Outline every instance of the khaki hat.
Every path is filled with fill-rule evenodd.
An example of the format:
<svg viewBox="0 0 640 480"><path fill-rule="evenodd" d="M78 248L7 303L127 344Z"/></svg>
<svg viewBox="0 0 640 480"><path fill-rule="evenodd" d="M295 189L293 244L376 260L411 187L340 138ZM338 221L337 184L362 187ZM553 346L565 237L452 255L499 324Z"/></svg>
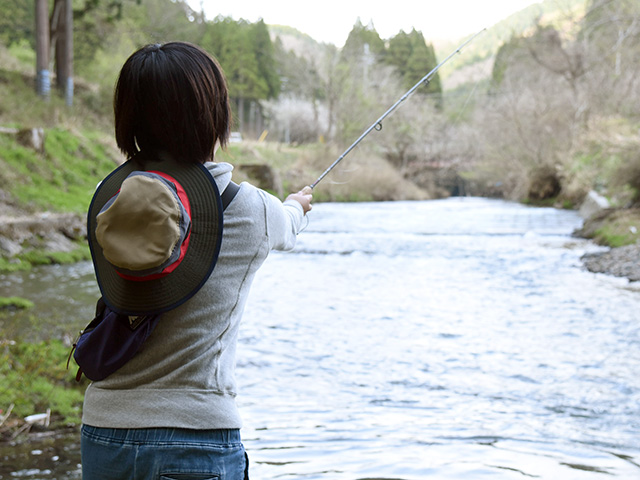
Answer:
<svg viewBox="0 0 640 480"><path fill-rule="evenodd" d="M208 279L215 265L221 247L223 210L219 192L212 176L204 166L199 164L180 164L168 158L150 158L139 154L116 169L101 182L94 195L88 214L88 238L97 279L105 303L114 311L129 315L157 314L176 308L194 295Z"/></svg>

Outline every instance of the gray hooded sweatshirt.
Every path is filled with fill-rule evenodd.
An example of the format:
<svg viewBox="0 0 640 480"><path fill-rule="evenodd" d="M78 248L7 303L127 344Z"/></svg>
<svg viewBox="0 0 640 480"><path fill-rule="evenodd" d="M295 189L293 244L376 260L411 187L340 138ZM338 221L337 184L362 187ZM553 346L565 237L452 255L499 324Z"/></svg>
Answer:
<svg viewBox="0 0 640 480"><path fill-rule="evenodd" d="M253 278L271 249L288 250L293 249L303 218L302 206L296 201L282 202L273 196L247 183L242 183L236 196L225 210L222 245L218 260L211 276L198 293L178 308L164 314L160 321L139 352L124 366L106 379L90 384L84 396L83 424L109 428L143 428L166 427L198 429L241 429L241 420L235 404L236 386L234 375L236 346L239 325ZM231 181L231 164L207 162L206 166L215 179L221 193Z"/></svg>

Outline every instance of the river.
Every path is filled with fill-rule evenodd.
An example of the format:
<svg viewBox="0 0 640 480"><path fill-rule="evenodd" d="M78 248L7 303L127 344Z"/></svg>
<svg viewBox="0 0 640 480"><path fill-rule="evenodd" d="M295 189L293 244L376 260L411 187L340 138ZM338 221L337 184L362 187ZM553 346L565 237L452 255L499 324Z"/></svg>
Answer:
<svg viewBox="0 0 640 480"><path fill-rule="evenodd" d="M604 478L640 479L640 286L623 279L588 272L581 266L580 255L600 248L570 235L582 222L575 212L476 198L454 198L438 201L316 205L293 253L273 253L257 276L246 312L238 352L237 377L241 393L237 400L244 418L243 439L251 459L253 479L355 480L360 479L510 479L581 480ZM34 288L40 293L36 310L49 313L44 330L74 333L84 322L77 312L90 312L95 289L89 263L0 277L1 289L11 286L11 295L33 298ZM77 442L73 437L59 445L35 442L23 454L25 467L10 474L0 469L0 478L79 478ZM16 330L29 326L16 320ZM77 303L69 307L70 292Z"/></svg>

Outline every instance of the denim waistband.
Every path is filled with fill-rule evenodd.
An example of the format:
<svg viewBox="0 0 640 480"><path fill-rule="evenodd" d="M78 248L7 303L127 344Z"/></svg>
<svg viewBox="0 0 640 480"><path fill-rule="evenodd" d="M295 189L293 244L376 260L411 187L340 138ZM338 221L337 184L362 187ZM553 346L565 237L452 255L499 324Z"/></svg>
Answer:
<svg viewBox="0 0 640 480"><path fill-rule="evenodd" d="M130 444L152 444L177 442L182 443L202 443L220 445L236 445L241 443L240 429L210 429L206 430L175 428L163 428L129 429L96 427L84 424L82 426L82 433L97 440L101 440L115 443Z"/></svg>

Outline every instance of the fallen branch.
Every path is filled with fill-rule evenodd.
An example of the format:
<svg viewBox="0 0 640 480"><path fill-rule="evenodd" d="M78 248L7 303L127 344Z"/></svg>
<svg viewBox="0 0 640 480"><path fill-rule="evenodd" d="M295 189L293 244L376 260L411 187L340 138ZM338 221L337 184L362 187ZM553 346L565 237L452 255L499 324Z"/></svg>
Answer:
<svg viewBox="0 0 640 480"><path fill-rule="evenodd" d="M5 414L0 417L0 428L8 418L10 415L15 405L13 404L11 404L8 409L8 410Z"/></svg>

